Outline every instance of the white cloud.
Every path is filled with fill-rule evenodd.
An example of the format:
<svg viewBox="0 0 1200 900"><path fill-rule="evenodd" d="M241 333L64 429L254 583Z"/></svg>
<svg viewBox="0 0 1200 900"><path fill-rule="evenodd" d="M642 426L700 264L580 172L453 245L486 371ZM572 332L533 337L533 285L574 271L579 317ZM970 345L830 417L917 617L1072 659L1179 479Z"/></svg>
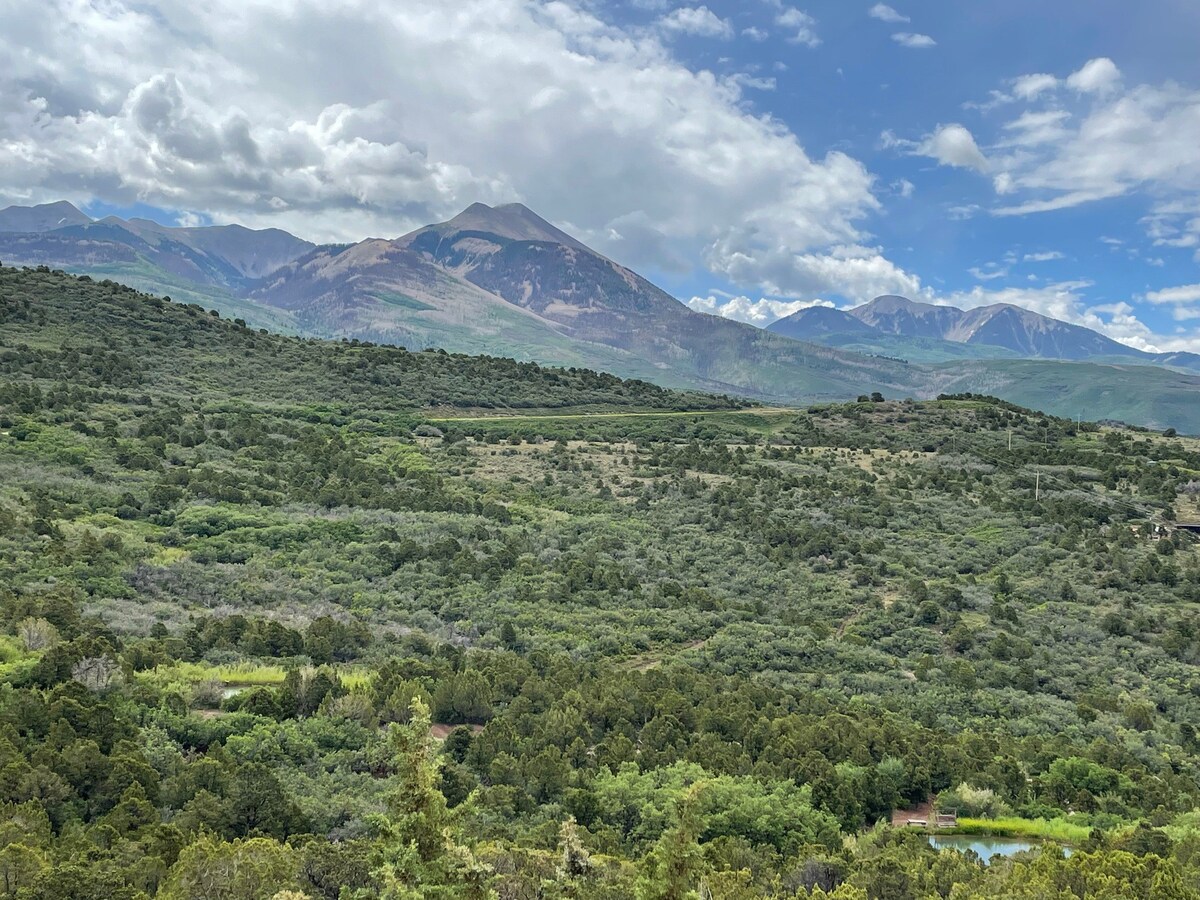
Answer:
<svg viewBox="0 0 1200 900"><path fill-rule="evenodd" d="M1150 292L1145 295L1146 300L1155 304L1186 304L1200 302L1200 284L1187 285L1172 287Z"/></svg>
<svg viewBox="0 0 1200 900"><path fill-rule="evenodd" d="M765 41L769 37L769 33L765 30L754 26L751 26L746 28L741 32L743 36L757 42Z"/></svg>
<svg viewBox="0 0 1200 900"><path fill-rule="evenodd" d="M1070 134L1066 124L1070 117L1070 113L1064 110L1046 110L1042 111L1028 111L1003 126L1004 131L1009 132L1009 137L999 143L1003 147L1020 147L1027 148L1061 141Z"/></svg>
<svg viewBox="0 0 1200 900"><path fill-rule="evenodd" d="M835 294L851 302L864 302L882 294L916 295L921 289L920 279L898 267L876 249L853 245L833 247L826 253L795 253L781 246L750 253L731 253L725 248L715 248L709 267L723 274L735 284L756 283L768 294L797 298Z"/></svg>
<svg viewBox="0 0 1200 900"><path fill-rule="evenodd" d="M1032 100L1044 92L1056 89L1059 80L1053 75L1042 73L1021 76L1014 80L1012 86L1013 94L1018 98L1025 100Z"/></svg>
<svg viewBox="0 0 1200 900"><path fill-rule="evenodd" d="M1004 139L996 145L1007 153L993 155L993 163L1004 179L997 178L997 193L1018 194L1017 202L994 211L1002 215L1019 215L1061 209L1141 191L1148 193L1156 205L1144 222L1150 237L1162 246L1200 247L1200 159L1194 149L1200 145L1200 92L1172 83L1120 89L1109 66L1094 60L1074 75L1076 85L1091 92L1076 96L1073 109L1026 111L1003 126Z"/></svg>
<svg viewBox="0 0 1200 900"><path fill-rule="evenodd" d="M1108 58L1097 58L1089 61L1080 69L1069 76L1066 80L1067 85L1078 92L1087 93L1101 93L1109 91L1115 88L1121 77L1120 71L1112 60Z"/></svg>
<svg viewBox="0 0 1200 900"><path fill-rule="evenodd" d="M838 151L811 156L782 121L746 108L743 90L768 86L687 68L653 30L617 28L583 9L559 1L465 0L449 8L439 0L412 0L395 4L309 0L160 0L150 7L132 1L14 0L5 7L0 54L0 204L61 199L130 205L136 202L259 227L277 226L315 240L354 240L369 235L391 236L451 216L475 200L491 204L519 200L631 266L705 260L715 272L738 271L747 289L774 280L792 290L812 279L805 258L819 259L862 240L861 221L879 209L872 176L860 162ZM811 17L779 7L783 21L811 29ZM841 263L857 291L864 263Z"/></svg>
<svg viewBox="0 0 1200 900"><path fill-rule="evenodd" d="M738 72L728 76L727 80L740 88L767 91L774 91L777 86L777 81L774 77L766 76L757 76L742 72Z"/></svg>
<svg viewBox="0 0 1200 900"><path fill-rule="evenodd" d="M906 179L902 178L892 184L893 192L902 198L906 199L910 198L915 194L916 188L912 182Z"/></svg>
<svg viewBox="0 0 1200 900"><path fill-rule="evenodd" d="M1179 249L1195 249L1195 258L1200 263L1200 196L1193 196L1161 201L1157 204L1150 214L1141 220L1147 234L1153 241L1155 246Z"/></svg>
<svg viewBox="0 0 1200 900"><path fill-rule="evenodd" d="M947 216L954 221L964 221L972 218L984 210L979 204L960 204L946 207Z"/></svg>
<svg viewBox="0 0 1200 900"><path fill-rule="evenodd" d="M879 20L890 23L907 23L911 21L909 17L901 14L893 8L883 3L878 3L868 10L868 15Z"/></svg>
<svg viewBox="0 0 1200 900"><path fill-rule="evenodd" d="M1006 277L1009 273L1008 267L999 267L994 263L989 263L982 267L972 267L968 270L971 275L978 280L983 281L993 280Z"/></svg>
<svg viewBox="0 0 1200 900"><path fill-rule="evenodd" d="M670 34L682 34L723 39L731 39L734 33L732 26L728 20L719 17L705 6L676 8L658 21L659 28Z"/></svg>
<svg viewBox="0 0 1200 900"><path fill-rule="evenodd" d="M813 17L805 12L793 7L781 6L776 18L776 24L790 31L791 35L786 39L790 42L814 48L821 44L821 39L815 32L816 21Z"/></svg>
<svg viewBox="0 0 1200 900"><path fill-rule="evenodd" d="M942 165L974 169L982 172L987 170L989 165L970 131L960 124L954 123L947 125L940 125L919 144L915 146L912 152L935 159Z"/></svg>
<svg viewBox="0 0 1200 900"><path fill-rule="evenodd" d="M905 32L900 32L892 35L892 39L896 42L905 47L915 49L921 49L936 47L936 41L928 35L924 34Z"/></svg>
<svg viewBox="0 0 1200 900"><path fill-rule="evenodd" d="M1029 262L1042 262L1062 260L1065 259L1065 254L1060 251L1044 251L1025 254L1022 261Z"/></svg>
<svg viewBox="0 0 1200 900"><path fill-rule="evenodd" d="M830 301L818 299L808 300L783 301L764 298L754 301L744 295L730 298L721 298L711 295L707 297L694 297L685 304L695 311L711 314L760 327L765 327L780 319L806 308L817 306L833 307Z"/></svg>

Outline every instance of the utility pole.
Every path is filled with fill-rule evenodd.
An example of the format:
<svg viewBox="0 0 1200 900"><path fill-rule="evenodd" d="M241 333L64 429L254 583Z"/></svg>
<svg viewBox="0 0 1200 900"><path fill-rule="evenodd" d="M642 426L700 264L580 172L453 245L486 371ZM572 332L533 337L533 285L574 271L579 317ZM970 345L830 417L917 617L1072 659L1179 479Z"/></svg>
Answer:
<svg viewBox="0 0 1200 900"><path fill-rule="evenodd" d="M1010 426L1008 432L1008 451L1011 452L1012 448L1012 430Z"/></svg>
<svg viewBox="0 0 1200 900"><path fill-rule="evenodd" d="M1040 502L1040 470L1036 472L1035 479L1035 502Z"/></svg>

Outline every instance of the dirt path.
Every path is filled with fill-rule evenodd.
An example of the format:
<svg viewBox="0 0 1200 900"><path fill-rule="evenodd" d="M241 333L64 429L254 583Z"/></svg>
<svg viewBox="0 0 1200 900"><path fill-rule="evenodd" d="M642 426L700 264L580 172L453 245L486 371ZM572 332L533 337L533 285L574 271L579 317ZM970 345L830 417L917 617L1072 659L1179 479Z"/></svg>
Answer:
<svg viewBox="0 0 1200 900"><path fill-rule="evenodd" d="M893 827L908 827L910 820L917 820L923 825L931 822L934 817L934 797L931 796L926 802L908 809L900 809L893 811L891 823Z"/></svg>
<svg viewBox="0 0 1200 900"><path fill-rule="evenodd" d="M703 649L707 643L709 639L695 640L682 644L657 650L629 658L622 664L627 668L641 672L650 671L660 666L667 655L692 650Z"/></svg>
<svg viewBox="0 0 1200 900"><path fill-rule="evenodd" d="M436 740L445 741L454 729L461 726L439 723L431 724L430 735ZM472 724L467 726L475 735L484 729L484 725Z"/></svg>
<svg viewBox="0 0 1200 900"><path fill-rule="evenodd" d="M681 411L617 412L556 414L515 414L499 413L495 415L462 417L456 416L429 418L429 422L493 422L499 420L521 420L538 421L657 417L704 417L722 415L796 415L800 410L796 408L783 408L779 407L759 408L752 407L743 409Z"/></svg>

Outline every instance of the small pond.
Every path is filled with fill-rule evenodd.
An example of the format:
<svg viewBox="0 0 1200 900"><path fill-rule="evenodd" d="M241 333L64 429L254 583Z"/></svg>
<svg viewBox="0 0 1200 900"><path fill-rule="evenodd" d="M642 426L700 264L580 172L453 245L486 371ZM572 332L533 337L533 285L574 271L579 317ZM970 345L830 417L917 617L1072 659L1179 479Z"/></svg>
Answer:
<svg viewBox="0 0 1200 900"><path fill-rule="evenodd" d="M987 864L997 857L1007 857L1044 846L1052 846L1021 839L980 835L966 835L948 834L946 835L931 835L929 839L931 846L938 850L947 849L956 850L960 852L973 851ZM1064 853L1069 856L1072 852L1069 847L1063 847Z"/></svg>

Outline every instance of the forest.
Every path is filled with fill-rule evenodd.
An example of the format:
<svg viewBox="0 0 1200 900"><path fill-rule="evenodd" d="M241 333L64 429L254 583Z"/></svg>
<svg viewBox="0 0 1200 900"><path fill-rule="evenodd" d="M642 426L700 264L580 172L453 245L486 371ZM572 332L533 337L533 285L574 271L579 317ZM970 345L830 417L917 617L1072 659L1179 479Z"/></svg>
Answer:
<svg viewBox="0 0 1200 900"><path fill-rule="evenodd" d="M886 398L786 409L511 360L273 335L192 305L46 269L0 268L0 896L34 900L358 900L362 898L952 900L1200 900L1200 540L1184 525L1200 523L1200 438L1059 418L980 395ZM995 858L935 846L927 829L902 824L906 809L955 812L955 834L1022 839L1029 849Z"/></svg>

